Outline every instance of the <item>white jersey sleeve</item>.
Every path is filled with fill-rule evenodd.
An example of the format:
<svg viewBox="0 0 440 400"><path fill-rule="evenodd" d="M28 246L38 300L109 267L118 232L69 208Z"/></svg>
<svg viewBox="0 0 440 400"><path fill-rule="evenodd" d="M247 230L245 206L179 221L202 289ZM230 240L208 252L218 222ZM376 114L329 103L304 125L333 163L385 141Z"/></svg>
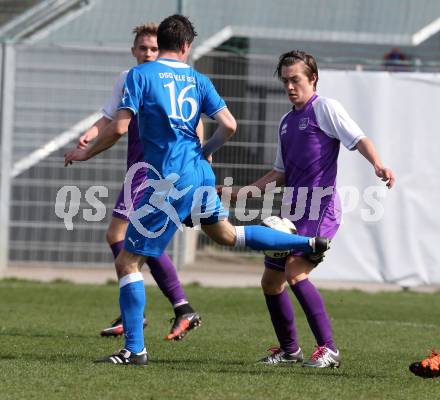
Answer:
<svg viewBox="0 0 440 400"><path fill-rule="evenodd" d="M119 104L120 104L123 91L123 87L128 73L128 70L121 72L113 87L112 92L110 96L107 100L102 108L102 112L105 117L111 120L113 120L115 116L118 109Z"/></svg>
<svg viewBox="0 0 440 400"><path fill-rule="evenodd" d="M350 117L347 112L339 102L333 99L323 97L319 97L313 104L314 109L318 125L329 137L338 139L347 149L352 150L354 149L359 140L366 136L361 129Z"/></svg>
<svg viewBox="0 0 440 400"><path fill-rule="evenodd" d="M280 141L278 142L276 158L274 164L273 169L277 171L278 172L283 172L285 171L283 159L282 158Z"/></svg>
<svg viewBox="0 0 440 400"><path fill-rule="evenodd" d="M277 151L276 158L274 164L273 169L278 172L285 172L284 162L282 157L281 146L281 132L286 128L283 123L290 111L281 117L278 128L278 138Z"/></svg>

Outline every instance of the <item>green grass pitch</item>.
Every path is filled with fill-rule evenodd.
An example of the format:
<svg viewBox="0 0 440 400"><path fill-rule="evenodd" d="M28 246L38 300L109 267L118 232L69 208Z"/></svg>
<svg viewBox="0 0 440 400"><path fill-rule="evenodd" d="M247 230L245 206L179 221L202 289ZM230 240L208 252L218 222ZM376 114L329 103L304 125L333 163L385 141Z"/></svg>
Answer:
<svg viewBox="0 0 440 400"><path fill-rule="evenodd" d="M4 279L0 284L0 399L192 399L357 399L440 399L440 380L423 380L412 375L408 370L408 364L423 357L431 346L440 347L440 295L407 292L368 294L355 291L322 291L333 322L335 338L344 359L339 370L312 370L294 366L263 366L255 364L256 359L265 355L266 348L276 343L260 289L219 289L188 286L186 291L192 303L202 315L203 327L189 334L182 342L167 343L162 339L168 331L172 314L169 304L156 288L147 287L149 326L145 332L151 362L146 367L94 365L92 360L109 354L122 345L120 339L99 338L98 333L117 313L117 285L77 285L66 283L44 284ZM295 306L300 343L306 355L311 353L314 343L303 314L295 300Z"/></svg>

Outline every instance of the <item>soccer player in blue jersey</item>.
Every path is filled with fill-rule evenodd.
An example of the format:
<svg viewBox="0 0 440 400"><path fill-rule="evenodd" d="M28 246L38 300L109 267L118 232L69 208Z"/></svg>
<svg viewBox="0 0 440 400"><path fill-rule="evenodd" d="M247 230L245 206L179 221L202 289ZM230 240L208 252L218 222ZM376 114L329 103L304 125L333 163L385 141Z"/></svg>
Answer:
<svg viewBox="0 0 440 400"><path fill-rule="evenodd" d="M131 214L123 249L115 261L115 267L119 278L120 304L125 336L124 348L99 361L122 365L131 364L144 366L148 362L144 341L142 325L145 302L145 289L140 269L147 257L157 257L161 255L177 229L184 223L188 225L201 225L205 233L218 244L241 247L246 246L258 250L296 250L308 253L325 251L328 247L328 240L324 238L313 238L285 233L263 226L233 226L227 220L227 212L223 209L215 188L215 176L207 159L235 133L237 123L209 79L186 64L196 33L192 24L187 18L180 15L173 15L163 20L158 29L159 55L157 61L140 65L129 71L117 116L92 145L84 149L74 149L65 155L65 165L78 161L84 161L109 148L125 133L134 115L138 117L140 138L144 148L144 159L148 165L146 190L139 208ZM218 125L213 135L202 147L195 131L202 112L215 120Z"/></svg>
<svg viewBox="0 0 440 400"><path fill-rule="evenodd" d="M170 332L166 335L165 340L181 340L187 332L201 324L201 318L190 305L178 278L176 269L167 253L165 252L158 257L148 257L146 262L154 279L163 293L169 300L173 307L175 315ZM78 147L84 148L102 132L105 127L115 118L123 92L123 87L129 70L122 71L112 90L112 94L107 100L102 108L103 116L98 120L79 138ZM133 28L134 40L131 50L132 54L136 59L138 65L156 60L158 54L157 35L157 24L146 24ZM122 249L129 220L128 214L129 210L125 203L123 186L117 199L110 224L107 231L106 238L115 259ZM140 141L137 119L133 118L128 127L127 170L137 163L143 161L143 147ZM130 188L130 198L136 210L145 190L140 188L146 179L146 168L139 168L134 175ZM123 334L122 318L118 316L110 326L101 331L101 336L118 336ZM203 126L201 121L197 127L197 134L203 142Z"/></svg>

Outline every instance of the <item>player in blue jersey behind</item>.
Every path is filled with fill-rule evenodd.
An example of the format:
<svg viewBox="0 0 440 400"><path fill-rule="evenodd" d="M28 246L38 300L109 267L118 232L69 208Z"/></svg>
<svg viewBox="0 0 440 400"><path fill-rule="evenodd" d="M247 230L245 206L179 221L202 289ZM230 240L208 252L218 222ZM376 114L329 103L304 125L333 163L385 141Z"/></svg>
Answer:
<svg viewBox="0 0 440 400"><path fill-rule="evenodd" d="M236 121L209 79L186 64L196 33L192 24L187 18L180 15L173 15L161 22L157 34L159 53L157 61L136 66L128 73L120 106L116 117L106 128L93 144L85 149L74 149L65 155L65 165L78 161L84 161L114 145L126 131L134 115L138 117L140 138L144 149L144 166L148 167L145 191L139 208L131 214L123 248L115 262L120 290L120 304L125 336L124 348L98 361L121 365L145 365L148 361L143 334L143 312L146 300L143 278L140 270L147 257L156 257L162 254L177 229L182 229L182 224L193 226L200 225L205 233L220 245L242 247L247 246L256 250L296 250L308 253L325 251L328 247L328 240L324 238L313 238L290 234L259 225L247 226L233 226L227 220L227 213L222 206L215 187L215 175L207 159L235 133ZM213 119L219 124L211 137L202 147L195 131L202 112ZM128 183L139 166L135 164L127 173Z"/></svg>
<svg viewBox="0 0 440 400"><path fill-rule="evenodd" d="M179 281L176 269L168 255L165 251L160 257L149 257L146 262L150 269L152 275L162 292L172 304L175 315L170 332L166 335L165 340L181 340L188 332L201 325L201 317L191 306ZM128 213L132 211L125 203L125 189L130 189L130 199L134 209L138 208L138 204L143 195L144 189L139 189L146 179L146 169L140 167L133 176L131 182L131 187L124 185L117 199L110 224L107 231L106 238L115 259L123 248L124 240L129 220ZM103 116L98 120L79 138L78 147L85 148L94 140L115 117L123 92L123 87L129 70L124 70L119 76L112 90L112 94L107 100L102 109ZM158 54L157 35L157 24L147 24L138 26L133 29L134 39L131 51L136 60L138 65L156 60ZM143 147L140 141L139 136L137 119L133 118L128 128L127 161L127 171L135 164L143 161ZM101 331L101 336L118 336L123 334L122 317L118 316L111 325ZM203 143L203 124L200 122L197 128L197 134Z"/></svg>

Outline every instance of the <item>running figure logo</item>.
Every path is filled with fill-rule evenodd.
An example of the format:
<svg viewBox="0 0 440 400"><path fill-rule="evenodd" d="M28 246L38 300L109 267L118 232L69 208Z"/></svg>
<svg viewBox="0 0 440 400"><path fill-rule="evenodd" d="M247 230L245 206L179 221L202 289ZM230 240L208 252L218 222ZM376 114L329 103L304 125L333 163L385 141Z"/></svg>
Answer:
<svg viewBox="0 0 440 400"><path fill-rule="evenodd" d="M192 185L182 190L178 190L174 185L180 178L179 174L172 173L163 178L157 170L151 165L145 162L139 162L132 165L127 172L124 184L124 199L126 210L118 210L118 212L126 216L141 235L150 238L157 238L165 231L170 221L175 224L180 231L184 230L178 214L174 207L168 201L172 199L176 200L182 197L191 190ZM158 179L145 179L137 189L134 195L146 188L150 187L154 190L149 197L149 202L138 209L134 210L131 188L133 179L137 171L144 168L153 171ZM157 210L164 212L167 216L166 222L162 228L155 232L151 232L144 227L141 222L142 218Z"/></svg>

